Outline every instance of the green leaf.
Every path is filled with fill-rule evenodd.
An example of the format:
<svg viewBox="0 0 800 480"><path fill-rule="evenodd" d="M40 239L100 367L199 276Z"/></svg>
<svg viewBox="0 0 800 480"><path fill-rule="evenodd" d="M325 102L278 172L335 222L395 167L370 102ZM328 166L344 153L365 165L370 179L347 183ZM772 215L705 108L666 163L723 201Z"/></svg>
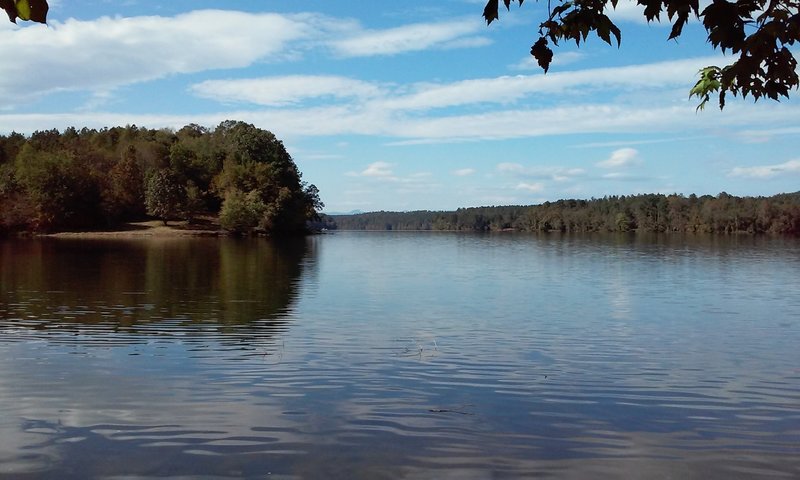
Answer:
<svg viewBox="0 0 800 480"><path fill-rule="evenodd" d="M26 21L31 19L31 9L28 0L17 0L16 5L17 14L19 18Z"/></svg>
<svg viewBox="0 0 800 480"><path fill-rule="evenodd" d="M705 106L710 99L710 93L719 91L721 86L720 78L721 72L720 68L715 66L709 66L698 71L700 78L695 85L690 91L690 98L694 96L701 98L701 102L696 109L697 111L704 110ZM724 94L721 98L721 109L724 104Z"/></svg>

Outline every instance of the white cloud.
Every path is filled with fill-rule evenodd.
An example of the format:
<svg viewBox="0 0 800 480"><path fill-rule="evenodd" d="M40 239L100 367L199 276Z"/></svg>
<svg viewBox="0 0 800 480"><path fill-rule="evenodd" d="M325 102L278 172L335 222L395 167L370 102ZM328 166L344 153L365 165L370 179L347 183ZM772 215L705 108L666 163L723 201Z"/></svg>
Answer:
<svg viewBox="0 0 800 480"><path fill-rule="evenodd" d="M740 134L744 142L749 143L764 143L769 141L773 138L777 136L792 135L796 135L800 134L800 127L779 127L771 129L754 129L742 131Z"/></svg>
<svg viewBox="0 0 800 480"><path fill-rule="evenodd" d="M465 48L476 48L490 45L494 42L488 37L477 36L475 37L469 37L461 38L442 44L441 48L445 50Z"/></svg>
<svg viewBox="0 0 800 480"><path fill-rule="evenodd" d="M544 188L544 184L540 182L534 183L530 183L520 182L515 188L518 190L524 190L529 192L536 193L541 192Z"/></svg>
<svg viewBox="0 0 800 480"><path fill-rule="evenodd" d="M472 168L462 168L464 169L459 169L452 171L453 175L458 176L468 176L473 174L477 171L476 170Z"/></svg>
<svg viewBox="0 0 800 480"><path fill-rule="evenodd" d="M268 108L229 109L207 114L160 115L98 112L100 107L114 104L116 87L178 74L245 67L257 62L292 59L313 47L328 46L348 55L389 54L423 48L445 48L455 42L471 43L485 26L474 19L408 25L386 30L365 30L358 22L309 14L285 15L206 10L169 17L102 18L90 21L69 20L47 26L16 27L10 24L0 31L0 39L6 51L14 52L14 61L0 62L0 94L6 100L0 111L0 131L24 131L82 125L98 127L134 123L155 128L196 123L212 126L227 118L238 118L270 129L282 137L354 135L377 135L403 140L393 144L475 141L571 134L707 131L710 125L723 129L746 125L759 125L764 131L743 133L755 139L774 125L794 125L800 122L800 109L788 102L782 106L729 104L723 115L709 110L697 115L682 89L688 78L693 78L698 68L719 61L721 57L696 58L622 67L462 80L449 83L422 83L398 86L333 75L290 75L241 80L209 80L190 87L195 94L225 102L246 102ZM84 90L93 94L81 112L10 114L12 102L39 98L42 93L67 90ZM653 104L620 101L615 92L645 92ZM361 42L369 51L360 52L353 46ZM453 109L440 114L437 109Z"/></svg>
<svg viewBox="0 0 800 480"><path fill-rule="evenodd" d="M14 51L14 60L0 62L0 96L8 101L20 98L19 92L24 92L26 101L43 93L65 90L106 90L120 86L164 77L172 74L197 72L212 69L245 67L260 59L282 59L291 54L290 42L316 35L308 16L288 16L215 10L202 10L170 17L155 16L124 18L105 17L89 21L70 19L62 23L54 21L48 26L32 26L11 30L0 30L0 42L7 51Z"/></svg>
<svg viewBox="0 0 800 480"><path fill-rule="evenodd" d="M641 132L643 128L665 131L707 126L711 111L698 117L687 100L677 105L670 97L656 106L615 102L582 106L571 101L567 107L507 109L508 105L532 95L546 96L547 103L575 90L597 91L643 89L658 92L665 86L682 85L702 66L712 61L706 57L625 67L534 75L463 80L446 84L415 84L408 88L376 84L353 78L331 75L294 75L245 80L215 80L197 84L191 89L197 94L227 102L247 102L271 108L260 110L231 110L202 115L145 115L104 113L0 115L0 131L31 131L44 128L62 128L73 125L102 126L133 123L156 127L198 123L211 126L227 118L238 118L270 129L282 137L355 134L360 135L382 135L412 142L444 142L531 137L574 133ZM97 99L114 101L107 92L117 86L173 74L216 68L232 68L267 58L277 58L300 48L297 43L319 41L320 31L360 30L356 23L309 15L281 16L232 12L200 11L174 17L103 18L92 22L69 21L44 30L44 39L33 38L33 44L51 43L53 51L40 56L22 54L21 61L0 63L0 93L13 100L21 90L34 99L39 92L78 88L106 93ZM728 106L719 125L752 124L755 120L748 109L745 115L737 114L733 104ZM467 110L442 116L426 113L434 108L479 106L481 112L473 115ZM10 49L20 46L27 37L18 35L37 26L12 31ZM227 39L221 42L211 38L202 28L206 22L215 24L211 32ZM798 113L789 108L783 110L783 121L796 122ZM780 122L780 115L769 118L765 125ZM107 62L96 62L97 56L111 59ZM7 32L0 32L0 40L8 39ZM177 40L183 34L191 41ZM314 106L299 106L315 100ZM492 109L485 104L501 106Z"/></svg>
<svg viewBox="0 0 800 480"><path fill-rule="evenodd" d="M651 144L681 142L685 141L703 139L703 136L682 136L680 137L675 137L635 140L623 140L615 141L595 142L583 143L569 146L572 148L587 148L610 147L614 147L630 145L647 145Z"/></svg>
<svg viewBox="0 0 800 480"><path fill-rule="evenodd" d="M348 172L345 176L352 177L359 177L368 179L372 182L379 182L383 184L383 188L391 188L393 192L399 195L404 195L415 192L428 192L441 186L432 181L432 173L423 171L412 173L408 175L400 175L394 172L395 164L383 161L377 161L370 164L363 170L359 172Z"/></svg>
<svg viewBox="0 0 800 480"><path fill-rule="evenodd" d="M0 30L0 43L7 52L13 52L14 61L0 62L0 94L8 105L18 99L20 103L47 93L62 91L111 91L120 86L149 81L171 75L193 73L216 69L245 68L259 61L279 61L296 60L307 50L327 47L342 56L389 55L432 48L442 49L475 47L489 44L488 38L473 35L483 29L482 22L472 19L435 23L419 23L383 30L365 30L358 22L312 14L288 15L217 10L199 10L174 16L104 17L88 21L72 19L61 22L53 19L48 26L34 25L21 28L7 22ZM291 90L289 103L302 97L300 85L292 90L284 80L298 80L313 88L309 96L331 94L337 81L344 88L338 91L338 98L349 92L356 96L376 92L378 87L364 82L337 77L279 77L239 83L203 82L193 88L197 94L226 101L248 101L263 105L282 105L282 101L264 90L277 86ZM250 93L233 91L237 87L250 87L259 90Z"/></svg>
<svg viewBox="0 0 800 480"><path fill-rule="evenodd" d="M622 0L617 3L616 7L613 7L610 2L605 9L605 13L614 23L625 22L631 22L635 23L646 24L647 20L644 14L644 6L639 5L635 0Z"/></svg>
<svg viewBox="0 0 800 480"><path fill-rule="evenodd" d="M253 79L207 81L190 87L193 92L204 97L225 101L244 101L263 105L278 106L294 103L300 100L325 96L341 99L352 98L361 102L360 107L396 111L424 110L487 103L509 104L532 94L565 93L563 89L568 86L594 88L604 84L608 87L652 86L649 79L642 79L640 70L654 69L673 71L684 66L685 61L671 62L667 65L621 67L613 73L608 69L599 69L543 75L519 76L463 80L447 84L419 83L411 86L412 93L401 93L406 88L396 88L392 92L385 86L340 76L329 76L299 75ZM684 82L686 77L675 74L674 83ZM665 75L660 75L659 82L669 81ZM691 65L702 63L694 60Z"/></svg>
<svg viewBox="0 0 800 480"><path fill-rule="evenodd" d="M486 40L478 40L470 35L480 31L483 27L482 22L472 19L466 19L439 23L417 23L384 30L369 30L358 32L345 38L333 41L329 44L337 54L348 57L358 57L382 55L392 55L406 52L419 51L434 48L450 48L480 46L485 44Z"/></svg>
<svg viewBox="0 0 800 480"><path fill-rule="evenodd" d="M622 67L588 69L569 72L552 72L546 75L542 74L509 76L465 80L446 84L418 84L414 86L415 92L405 95L400 95L380 103L383 108L407 110L421 110L468 105L482 103L513 103L531 95L548 96L555 94L565 94L577 91L584 93L601 89L605 90L618 89L629 91L631 89L647 89L651 96L653 90L673 86L683 86L702 67L719 60L718 56L688 59Z"/></svg>
<svg viewBox="0 0 800 480"><path fill-rule="evenodd" d="M497 170L504 173L521 173L526 169L522 164L508 162L504 162L497 165Z"/></svg>
<svg viewBox="0 0 800 480"><path fill-rule="evenodd" d="M294 104L310 99L325 97L340 99L375 97L382 92L381 88L370 83L339 76L292 75L288 76L249 79L209 80L191 86L190 91L199 96L224 102L247 102L260 105L271 106L282 106Z"/></svg>
<svg viewBox="0 0 800 480"><path fill-rule="evenodd" d="M576 52L557 52L554 56L551 63L551 67L563 66L576 63L586 58L587 54L583 52ZM510 69L515 70L529 70L540 71L541 69L534 57L531 55L527 55L518 62L509 66Z"/></svg>
<svg viewBox="0 0 800 480"><path fill-rule="evenodd" d="M800 108L788 105L763 104L755 108L740 104L727 106L724 113L707 111L700 115L695 114L694 109L687 104L650 107L613 104L588 104L532 110L502 110L486 113L423 118L394 123L393 135L402 137L436 139L447 141L466 139L503 139L568 134L603 133L640 133L644 131L677 132L684 131L702 131L713 123L716 128L727 128L737 125L748 125L762 122L766 124L795 123L800 122Z"/></svg>
<svg viewBox="0 0 800 480"><path fill-rule="evenodd" d="M295 158L301 158L304 160L333 160L344 159L346 156L339 154L315 153L298 153L299 149L295 148L287 148L292 151Z"/></svg>
<svg viewBox="0 0 800 480"><path fill-rule="evenodd" d="M750 167L735 167L729 172L729 176L734 177L738 177L762 179L767 179L776 177L785 174L800 174L800 159L795 159L779 164Z"/></svg>
<svg viewBox="0 0 800 480"><path fill-rule="evenodd" d="M180 127L189 123L213 126L226 119L235 118L270 130L282 138L352 135L368 135L411 140L424 140L430 143L538 137L552 135L572 135L592 133L635 134L657 131L663 133L688 132L706 132L710 125L725 131L748 125L783 125L800 123L800 105L760 103L756 104L732 103L722 112L709 110L697 115L692 105L686 103L672 106L650 107L613 104L576 105L563 107L522 110L500 110L477 114L457 114L446 116L410 116L377 108L357 108L345 105L307 108L250 110L226 110L208 114L165 115L97 112L5 114L0 111L0 132L16 131L26 133L49 128L64 128L75 125L93 127L133 124L148 128Z"/></svg>
<svg viewBox="0 0 800 480"><path fill-rule="evenodd" d="M611 172L602 175L599 177L605 180L622 181L637 181L648 180L649 177L638 175L633 175L629 173L623 172Z"/></svg>
<svg viewBox="0 0 800 480"><path fill-rule="evenodd" d="M509 174L520 177L536 179L551 179L557 181L563 181L582 176L586 173L584 169L580 168L575 168L556 166L533 166L527 167L517 163L504 162L497 165L497 170L502 173Z"/></svg>
<svg viewBox="0 0 800 480"><path fill-rule="evenodd" d="M642 163L637 150L632 148L622 148L614 151L609 158L596 164L599 167L608 169L615 168L622 168L640 164Z"/></svg>
<svg viewBox="0 0 800 480"><path fill-rule="evenodd" d="M643 24L647 24L647 19L644 14L644 6L640 5L634 0L620 0L614 9L610 3L606 7L605 12L614 23L629 22ZM653 25L671 26L667 12L662 12L660 16L660 20L654 20ZM712 0L699 0L699 12L702 12L706 7L712 3ZM692 13L690 15L690 22L696 21Z"/></svg>
<svg viewBox="0 0 800 480"><path fill-rule="evenodd" d="M393 173L392 169L394 165L383 161L379 161L371 164L364 170L361 173L362 176L371 177L392 177Z"/></svg>

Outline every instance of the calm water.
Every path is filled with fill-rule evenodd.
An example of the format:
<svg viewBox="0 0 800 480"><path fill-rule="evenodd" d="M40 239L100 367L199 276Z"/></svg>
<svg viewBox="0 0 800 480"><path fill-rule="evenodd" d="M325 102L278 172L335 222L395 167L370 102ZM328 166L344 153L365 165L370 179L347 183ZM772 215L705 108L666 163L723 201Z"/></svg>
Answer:
<svg viewBox="0 0 800 480"><path fill-rule="evenodd" d="M285 244L225 239L119 240L33 240L0 242L0 477L5 478L451 478L800 478L800 240L741 237L683 237L468 235L441 233L342 233Z"/></svg>

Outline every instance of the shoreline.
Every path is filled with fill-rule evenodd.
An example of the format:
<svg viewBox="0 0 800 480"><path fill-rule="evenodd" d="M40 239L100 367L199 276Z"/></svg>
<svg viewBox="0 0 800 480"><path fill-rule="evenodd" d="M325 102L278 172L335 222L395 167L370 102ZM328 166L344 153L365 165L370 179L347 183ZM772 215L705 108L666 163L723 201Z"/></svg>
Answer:
<svg viewBox="0 0 800 480"><path fill-rule="evenodd" d="M165 226L161 220L152 220L139 222L130 222L123 224L119 228L111 230L85 231L62 232L33 235L37 237L52 238L110 239L165 238L192 237L217 237L228 236L227 232L221 229L215 221L204 221L199 224L191 224L187 221L172 221Z"/></svg>

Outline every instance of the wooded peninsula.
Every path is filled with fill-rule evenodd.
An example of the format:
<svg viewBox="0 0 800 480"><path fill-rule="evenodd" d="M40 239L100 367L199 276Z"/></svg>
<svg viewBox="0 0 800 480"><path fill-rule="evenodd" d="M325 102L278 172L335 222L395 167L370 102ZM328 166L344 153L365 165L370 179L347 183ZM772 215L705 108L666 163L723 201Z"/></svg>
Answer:
<svg viewBox="0 0 800 480"><path fill-rule="evenodd" d="M97 129L76 129L37 131L29 137L16 133L0 137L0 235L21 232L47 233L61 231L114 229L125 223L154 217L163 220L192 220L203 215L213 216L226 231L243 234L258 233L273 235L307 232L307 221L316 219L322 204L316 187L301 181L301 173L281 142L270 132L242 122L225 121L212 130L192 124L175 131L168 129L148 129L132 126Z"/></svg>
<svg viewBox="0 0 800 480"><path fill-rule="evenodd" d="M612 196L587 200L562 200L530 206L500 206L464 208L452 211L375 212L349 215L326 216L321 226L330 229L353 230L439 230L462 231L499 231L510 230L526 232L663 232L800 234L800 192L781 194L769 197L736 197L723 192L715 196L649 194Z"/></svg>

